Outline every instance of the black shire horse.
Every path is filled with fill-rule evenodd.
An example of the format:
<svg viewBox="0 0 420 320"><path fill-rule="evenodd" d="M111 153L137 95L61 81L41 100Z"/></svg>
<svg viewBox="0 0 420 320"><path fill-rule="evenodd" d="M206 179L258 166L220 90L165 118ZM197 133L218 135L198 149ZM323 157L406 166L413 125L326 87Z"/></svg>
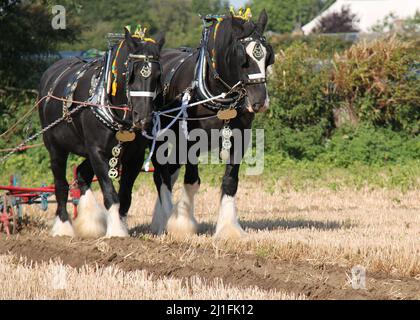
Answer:
<svg viewBox="0 0 420 320"><path fill-rule="evenodd" d="M263 35L268 19L266 11L262 10L256 23L247 17L232 14L220 16L207 15L203 20L204 25L200 48L194 51L185 49L173 50L163 50L161 56L163 71L164 89L162 95L156 98L156 104L168 108L179 105L182 94L188 90L191 94L191 103L211 98L227 92L228 96L187 109L188 117L188 132L199 127L209 133L211 129L237 129L241 132L250 128L256 112L261 112L268 108L269 100L266 85L266 68L274 62L274 51ZM183 135L183 129L179 130L182 121L178 121L172 128L176 135L174 150L178 152L175 163L162 163L156 151L152 160L155 168L154 179L159 196L155 206L151 229L153 233L160 234L166 231L171 234L183 236L197 233L197 223L194 217L194 197L199 188L200 182L197 163L185 158L185 152L180 151L179 142ZM233 147L227 149L223 158L227 161L221 189L220 209L215 236L223 238L238 238L245 234L238 222L235 205L235 195L237 191L240 162L245 152L245 148L236 148L238 141L233 141ZM182 164L185 164L184 188L179 202L174 207L172 203L172 189ZM162 128L168 125L172 118L162 117ZM234 161L235 151L241 149L238 161ZM231 121L220 120L227 118ZM245 144L243 140L238 142ZM161 141L157 149L162 145ZM191 148L190 142L187 148Z"/></svg>
<svg viewBox="0 0 420 320"><path fill-rule="evenodd" d="M51 159L51 167L55 182L55 196L58 203L55 222L50 233L54 236L71 236L76 235L84 237L117 236L128 236L126 221L120 218L120 211L128 211L128 207L120 208L119 196L114 188L112 178L118 174L117 163L121 161L122 171L120 193L127 195L123 188L131 189L135 179L140 171L144 157L145 148L148 143L137 129L144 130L151 121L154 97L161 91L161 67L159 62L160 52L165 39L161 34L154 40L138 34L131 34L127 28L124 36L120 39L119 44L112 47L104 58L88 62L73 58L60 60L53 65L43 74L40 85L39 98L50 94L54 96L45 100L40 106L39 111L42 127L46 127L62 117L66 119L44 134L43 138ZM66 177L66 164L70 152L86 158L77 168L77 181L81 191L78 216L72 224L66 208L68 197L69 187ZM104 207L97 204L90 188L94 175L98 177L104 200ZM62 102L54 97L100 105L108 105L112 108L107 108L89 105L83 107L71 114L71 112L82 104ZM132 201L129 193L122 201L127 206Z"/></svg>

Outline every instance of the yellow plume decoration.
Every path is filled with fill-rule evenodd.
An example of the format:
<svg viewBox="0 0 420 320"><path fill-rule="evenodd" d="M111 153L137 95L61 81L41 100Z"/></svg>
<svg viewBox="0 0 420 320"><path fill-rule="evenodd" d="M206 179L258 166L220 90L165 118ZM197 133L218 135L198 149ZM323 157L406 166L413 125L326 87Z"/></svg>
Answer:
<svg viewBox="0 0 420 320"><path fill-rule="evenodd" d="M148 37L146 37L147 28L145 26L144 28L139 24L138 24L134 32L131 37L140 39L142 41L154 43L156 43L157 42L153 39ZM131 26L129 25L125 27L131 34Z"/></svg>
<svg viewBox="0 0 420 320"><path fill-rule="evenodd" d="M117 58L118 58L121 47L123 46L124 40L119 44L116 54L113 63L112 62L111 72L113 76L112 89L111 87L112 91L111 92L112 96L115 96L117 91Z"/></svg>
<svg viewBox="0 0 420 320"><path fill-rule="evenodd" d="M117 83L115 78L112 84L112 90L111 92L112 96L116 96L117 90Z"/></svg>
<svg viewBox="0 0 420 320"><path fill-rule="evenodd" d="M252 16L252 13L250 8L249 7L244 10L241 6L241 8L239 8L238 12L235 12L235 10L233 6L230 6L230 12L233 16L233 17L248 21L251 20Z"/></svg>

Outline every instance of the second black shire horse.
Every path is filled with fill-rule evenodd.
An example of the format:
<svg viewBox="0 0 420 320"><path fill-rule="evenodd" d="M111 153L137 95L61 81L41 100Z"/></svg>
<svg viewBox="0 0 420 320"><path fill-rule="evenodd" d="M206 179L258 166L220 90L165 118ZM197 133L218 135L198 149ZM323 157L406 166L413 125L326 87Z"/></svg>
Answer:
<svg viewBox="0 0 420 320"><path fill-rule="evenodd" d="M185 91L189 91L192 98L190 102L202 101L229 92L228 96L216 99L211 102L188 108L188 131L199 128L205 130L209 136L212 129L223 129L226 125L232 130L237 129L242 132L251 128L255 113L267 109L269 100L266 85L266 68L275 62L273 50L263 35L268 19L264 9L255 24L248 16L241 15L206 16L203 20L204 25L200 49L195 51L181 50L163 50L161 56L165 86L163 94L156 99L158 105L179 106L181 97ZM177 153L177 163L163 164L156 151L152 160L155 168L154 179L159 195L155 207L151 228L153 233L160 234L166 231L171 234L184 236L197 233L197 223L194 217L194 197L199 188L200 182L197 163L192 163L190 159L185 159L185 152L180 152L179 140L183 131L178 129L182 122L178 121L172 128L177 136L174 148ZM239 156L242 160L246 147L238 148L238 143L243 145L244 141L232 141L233 146L224 157L228 159L222 183L219 215L215 237L228 238L239 238L245 233L238 222L235 203L235 197L238 186L238 176L240 161L235 160L235 150L241 149ZM183 192L180 200L174 207L172 203L172 190L182 164L186 165ZM225 122L215 115L222 110L230 114L230 122ZM172 118L162 117L162 127L166 127Z"/></svg>
<svg viewBox="0 0 420 320"><path fill-rule="evenodd" d="M161 70L159 60L160 52L165 40L161 35L156 40L144 38L144 34L132 34L126 28L125 37L111 49L104 59L99 59L89 63L75 58L60 60L49 68L44 74L41 80L39 94L41 99L49 94L54 96L44 100L39 109L41 122L43 129L62 117L66 119L44 134L44 143L50 154L52 171L54 176L57 204L56 219L51 232L53 236L72 236L76 235L84 237L117 236L128 236L124 215L128 210L131 200L131 191L134 181L141 169L145 148L148 143L137 129L144 130L151 121L154 97L161 91ZM72 224L66 208L69 190L69 185L66 179L66 165L70 152L86 158L77 169L77 181L82 193L79 205L79 215ZM126 206L120 208L120 198L115 189L111 178L117 174L116 168L113 172L109 169L115 167L120 151L122 170L120 193L125 195L121 202ZM94 174L98 178L104 200L104 208L96 202L90 187ZM94 103L103 107L87 106L70 115L71 110L78 107L80 103L63 102L54 97L77 101ZM119 140L122 144L122 150L114 149ZM109 105L115 109L107 110L103 105ZM136 132L135 141L129 142L133 137ZM117 131L120 135L117 142L116 136Z"/></svg>

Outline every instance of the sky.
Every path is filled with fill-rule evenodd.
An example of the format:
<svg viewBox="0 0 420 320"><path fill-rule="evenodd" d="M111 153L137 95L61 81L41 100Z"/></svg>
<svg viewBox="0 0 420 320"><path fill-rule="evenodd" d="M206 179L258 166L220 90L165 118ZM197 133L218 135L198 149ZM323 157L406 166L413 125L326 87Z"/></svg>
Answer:
<svg viewBox="0 0 420 320"><path fill-rule="evenodd" d="M246 0L230 0L230 2L233 6L238 7L242 6L248 1Z"/></svg>

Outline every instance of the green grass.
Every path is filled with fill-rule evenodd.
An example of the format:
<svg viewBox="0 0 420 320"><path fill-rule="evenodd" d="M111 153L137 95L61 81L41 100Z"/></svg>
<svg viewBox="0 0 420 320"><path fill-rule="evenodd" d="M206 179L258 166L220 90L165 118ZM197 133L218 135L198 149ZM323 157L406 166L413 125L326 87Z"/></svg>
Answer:
<svg viewBox="0 0 420 320"><path fill-rule="evenodd" d="M255 182L260 182L267 191L274 191L274 188L301 190L308 188L328 188L334 190L348 187L358 189L366 187L408 190L420 188L420 160L408 160L402 163L371 165L356 162L346 167L341 167L319 161L297 161L274 154L266 154L264 171L260 176L246 176L246 165L241 165L240 176L240 183ZM43 183L48 184L54 183L49 167L49 157L44 148L40 148L15 155L4 166L0 166L0 185L8 185L10 174L17 173L20 177L21 185L35 187L41 186ZM216 186L220 185L224 171L224 165L206 165L202 164L200 170L201 182ZM153 178L151 173L141 173L137 179L135 186L136 190L144 185L153 186ZM68 180L72 182L72 166L80 162L79 158L73 157L69 160L68 169ZM183 181L182 177L184 170L182 170L178 181Z"/></svg>

